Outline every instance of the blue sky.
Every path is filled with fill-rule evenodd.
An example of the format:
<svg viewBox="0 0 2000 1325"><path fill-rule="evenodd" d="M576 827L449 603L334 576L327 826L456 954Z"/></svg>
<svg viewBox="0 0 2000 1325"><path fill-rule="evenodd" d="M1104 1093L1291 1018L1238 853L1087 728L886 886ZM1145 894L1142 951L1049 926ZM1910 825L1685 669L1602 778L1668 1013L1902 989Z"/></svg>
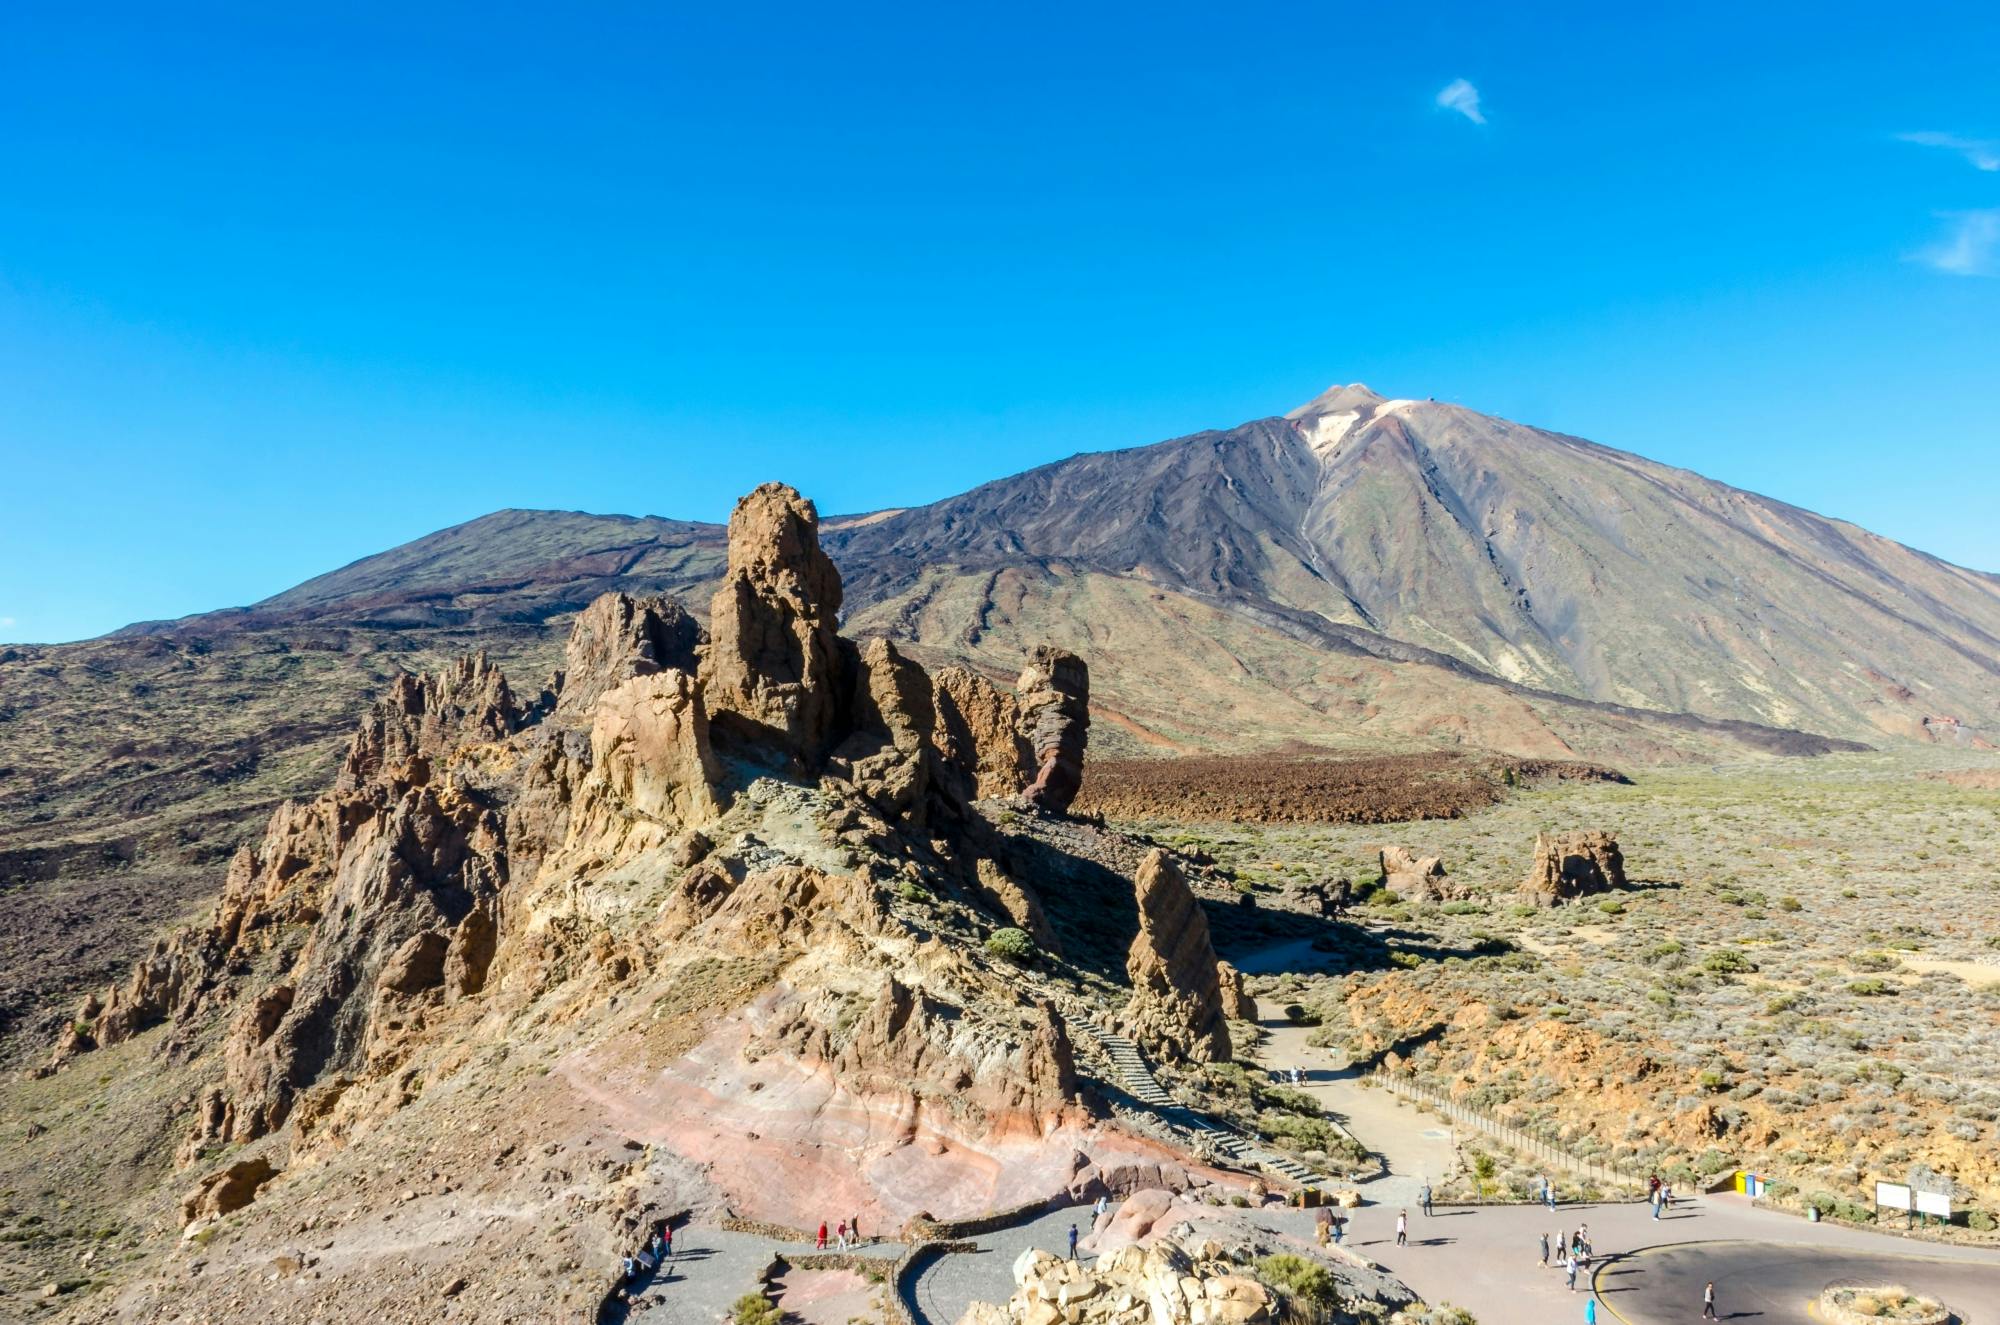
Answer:
<svg viewBox="0 0 2000 1325"><path fill-rule="evenodd" d="M835 512L925 501L1074 451L1132 445L1283 411L1336 380L1444 399L1612 444L1852 520L1967 565L2000 568L2000 6L1635 6L1049 5L431 6L18 5L0 10L0 640L74 639L140 620L247 602L394 543L508 505L721 518L742 489L781 476Z"/></svg>

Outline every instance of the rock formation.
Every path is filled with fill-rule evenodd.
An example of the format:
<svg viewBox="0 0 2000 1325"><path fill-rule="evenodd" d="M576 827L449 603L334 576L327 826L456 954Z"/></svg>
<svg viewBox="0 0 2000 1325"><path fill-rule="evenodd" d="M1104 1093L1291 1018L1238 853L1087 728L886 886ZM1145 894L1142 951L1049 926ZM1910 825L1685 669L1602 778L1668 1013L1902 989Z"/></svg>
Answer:
<svg viewBox="0 0 2000 1325"><path fill-rule="evenodd" d="M886 814L921 824L934 767L933 736L937 723L932 680L922 667L902 656L887 638L874 638L859 649L853 670L854 686L847 710L853 729L835 751L831 769L843 775Z"/></svg>
<svg viewBox="0 0 2000 1325"><path fill-rule="evenodd" d="M1052 1134L1095 1135L1063 1016L977 940L998 922L1023 928L1052 957L1063 947L1026 868L1008 872L1014 838L1108 836L1086 823L1005 811L988 820L974 801L1021 794L1059 813L1080 784L1088 715L1085 665L1062 650L1037 649L1017 697L960 668L935 678L885 637L852 644L834 633L842 587L818 544L814 509L788 488L766 484L739 503L709 635L675 602L610 593L578 613L554 687L524 706L484 657L394 681L359 726L331 790L272 811L261 839L231 862L214 919L165 939L118 987L86 1000L50 1065L171 1022L157 1049L188 1073L181 1166L209 1169L186 1199L186 1219L203 1222L252 1202L302 1200L327 1185L280 1181L287 1167L331 1165L371 1144L486 1133L497 1122L484 1092L528 1092L551 1076L602 1119L601 1093L685 1090L679 1108L633 1099L630 1125L655 1127L694 1176L731 1162L704 1146L751 1147L765 1126L794 1127L786 1156L868 1184L919 1167L937 1190L972 1201L966 1181L1020 1182L990 1155L1027 1153ZM1238 976L1217 963L1201 908L1171 859L1156 850L1136 875L1139 933L1128 953L1130 1031L1155 1054L1202 1061L1228 1058L1226 1014L1255 1015ZM1086 1170L1102 1183L1160 1182L1173 1154L1130 1135L1105 1153L1032 1179L1054 1194ZM507 1199L535 1209L576 1180L553 1167ZM723 1108L739 1109L739 1132L697 1134ZM1138 858L1138 845L1118 839L1118 871ZM738 1094L716 1084L718 1070L747 1078ZM384 1174L379 1150L350 1172ZM1087 867L1120 887L1119 873L1092 859Z"/></svg>
<svg viewBox="0 0 2000 1325"><path fill-rule="evenodd" d="M1129 1035L1149 1051L1165 1058L1200 1061L1227 1061L1232 1051L1225 1017L1218 966L1204 912L1178 867L1165 851L1156 848L1144 858L1135 880L1140 928L1128 952L1127 973L1134 991L1123 1016Z"/></svg>
<svg viewBox="0 0 2000 1325"><path fill-rule="evenodd" d="M1082 785L1083 764L1089 724L1088 668L1082 659L1060 648L1038 645L1018 681L1019 729L1031 747L1036 773L1024 794L1037 807L1059 813L1066 812Z"/></svg>
<svg viewBox="0 0 2000 1325"><path fill-rule="evenodd" d="M1405 900L1423 902L1446 900L1455 895L1455 891L1446 883L1446 872L1439 856L1420 857L1406 847L1393 845L1382 848L1380 856L1381 885Z"/></svg>
<svg viewBox="0 0 2000 1325"><path fill-rule="evenodd" d="M1614 836L1608 832L1597 830L1537 835L1533 866L1518 890L1536 906L1558 905L1584 895L1626 886L1622 853Z"/></svg>
<svg viewBox="0 0 2000 1325"><path fill-rule="evenodd" d="M1218 962L1218 987L1223 1013L1228 1019L1256 1023L1259 1018L1257 1005L1253 997L1247 992L1241 973L1228 962Z"/></svg>
<svg viewBox="0 0 2000 1325"><path fill-rule="evenodd" d="M730 518L727 573L711 604L710 637L700 670L710 717L723 739L783 759L804 770L816 771L835 741L847 695L837 623L843 594L838 572L819 546L817 513L811 503L784 484L765 483L739 501Z"/></svg>
<svg viewBox="0 0 2000 1325"><path fill-rule="evenodd" d="M1017 697L962 666L946 666L933 674L937 723L934 744L946 762L964 771L970 778L970 795L975 798L1018 796L1036 775L1036 758L1033 745L1022 733L1021 711Z"/></svg>
<svg viewBox="0 0 2000 1325"><path fill-rule="evenodd" d="M523 714L499 669L482 654L461 659L453 666L435 675L399 675L392 683L388 695L376 703L351 742L335 788L348 792L375 781L404 780L416 784L428 779L428 765L444 760L462 744L501 739L519 727Z"/></svg>
<svg viewBox="0 0 2000 1325"><path fill-rule="evenodd" d="M1064 1259L1047 1250L1032 1248L1020 1254L1012 1268L1017 1288L1005 1305L976 1303L962 1316L958 1325L1131 1325L1265 1325L1282 1319L1277 1296L1212 1240L1205 1240L1191 1250L1162 1237L1145 1246L1128 1245L1087 1265ZM1132 1201L1166 1193L1139 1193Z"/></svg>
<svg viewBox="0 0 2000 1325"><path fill-rule="evenodd" d="M635 597L621 593L608 593L596 599L574 618L566 650L566 666L560 682L559 711L586 725L599 697L629 680L669 670L695 675L700 648L708 642L708 635L679 602L663 597Z"/></svg>

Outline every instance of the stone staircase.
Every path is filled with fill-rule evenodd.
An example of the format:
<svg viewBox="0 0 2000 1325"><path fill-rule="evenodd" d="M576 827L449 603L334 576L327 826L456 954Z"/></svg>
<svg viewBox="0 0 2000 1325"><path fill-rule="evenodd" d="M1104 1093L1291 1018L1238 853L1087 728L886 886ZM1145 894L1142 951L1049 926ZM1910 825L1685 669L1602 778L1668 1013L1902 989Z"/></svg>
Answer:
<svg viewBox="0 0 2000 1325"><path fill-rule="evenodd" d="M1275 1152L1177 1102L1158 1082L1137 1045L1128 1038L1102 1027L1077 1008L1065 1008L1066 1018L1072 1026L1080 1026L1106 1051L1125 1091L1175 1129L1241 1164L1274 1172L1302 1185L1323 1185L1328 1179L1295 1160Z"/></svg>

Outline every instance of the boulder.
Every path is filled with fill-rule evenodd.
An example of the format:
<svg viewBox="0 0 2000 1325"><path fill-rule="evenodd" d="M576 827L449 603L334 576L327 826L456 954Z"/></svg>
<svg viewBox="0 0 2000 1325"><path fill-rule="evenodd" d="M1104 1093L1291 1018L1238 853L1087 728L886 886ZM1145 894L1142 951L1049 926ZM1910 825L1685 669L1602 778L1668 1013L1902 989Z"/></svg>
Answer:
<svg viewBox="0 0 2000 1325"><path fill-rule="evenodd" d="M1019 709L1018 730L1031 748L1036 773L1024 793L1032 805L1057 813L1066 813L1081 787L1089 723L1087 665L1076 655L1050 645L1036 646L1016 685Z"/></svg>
<svg viewBox="0 0 2000 1325"><path fill-rule="evenodd" d="M1227 1061L1232 1050L1222 1002L1220 974L1205 915L1177 865L1166 851L1156 848L1143 859L1135 880L1140 928L1128 951L1127 970L1133 992L1122 1018L1130 1036L1150 1052L1167 1058L1200 1061Z"/></svg>
<svg viewBox="0 0 2000 1325"><path fill-rule="evenodd" d="M260 1156L237 1161L207 1176L183 1198L181 1207L182 1225L187 1226L229 1214L250 1204L261 1187L276 1176L277 1171L266 1157Z"/></svg>
<svg viewBox="0 0 2000 1325"><path fill-rule="evenodd" d="M1626 886L1623 857L1614 834L1596 830L1536 835L1534 863L1518 891L1536 906L1553 906L1585 895Z"/></svg>
<svg viewBox="0 0 2000 1325"><path fill-rule="evenodd" d="M817 770L838 736L848 688L842 681L843 652L836 630L843 595L839 573L819 545L817 512L812 504L786 485L768 482L738 501L729 522L727 571L711 603L710 634L700 669L708 712L723 743L776 757L807 771Z"/></svg>
<svg viewBox="0 0 2000 1325"><path fill-rule="evenodd" d="M1418 856L1407 847L1392 845L1383 848L1379 853L1381 885L1405 900L1421 902L1448 900L1456 893L1446 882L1446 871L1439 856Z"/></svg>

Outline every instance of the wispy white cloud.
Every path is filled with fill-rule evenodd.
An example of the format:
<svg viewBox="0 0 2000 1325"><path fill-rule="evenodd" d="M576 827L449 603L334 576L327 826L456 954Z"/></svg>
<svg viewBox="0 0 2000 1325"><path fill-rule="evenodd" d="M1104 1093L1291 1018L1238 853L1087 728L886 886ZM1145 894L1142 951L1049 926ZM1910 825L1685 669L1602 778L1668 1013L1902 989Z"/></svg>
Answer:
<svg viewBox="0 0 2000 1325"><path fill-rule="evenodd" d="M2000 274L2000 208L1938 213L1939 218L1948 223L1946 231L1938 241L1912 255L1913 259L1948 274L1970 276L1988 276Z"/></svg>
<svg viewBox="0 0 2000 1325"><path fill-rule="evenodd" d="M1469 80L1461 78L1454 80L1437 94L1436 106L1457 112L1475 124L1484 125L1487 121L1480 105L1480 92Z"/></svg>
<svg viewBox="0 0 2000 1325"><path fill-rule="evenodd" d="M1987 172L2000 172L2000 141L1965 138L1954 134L1939 132L1925 131L1898 134L1898 140L1908 143L1951 151L1963 156L1976 169Z"/></svg>

